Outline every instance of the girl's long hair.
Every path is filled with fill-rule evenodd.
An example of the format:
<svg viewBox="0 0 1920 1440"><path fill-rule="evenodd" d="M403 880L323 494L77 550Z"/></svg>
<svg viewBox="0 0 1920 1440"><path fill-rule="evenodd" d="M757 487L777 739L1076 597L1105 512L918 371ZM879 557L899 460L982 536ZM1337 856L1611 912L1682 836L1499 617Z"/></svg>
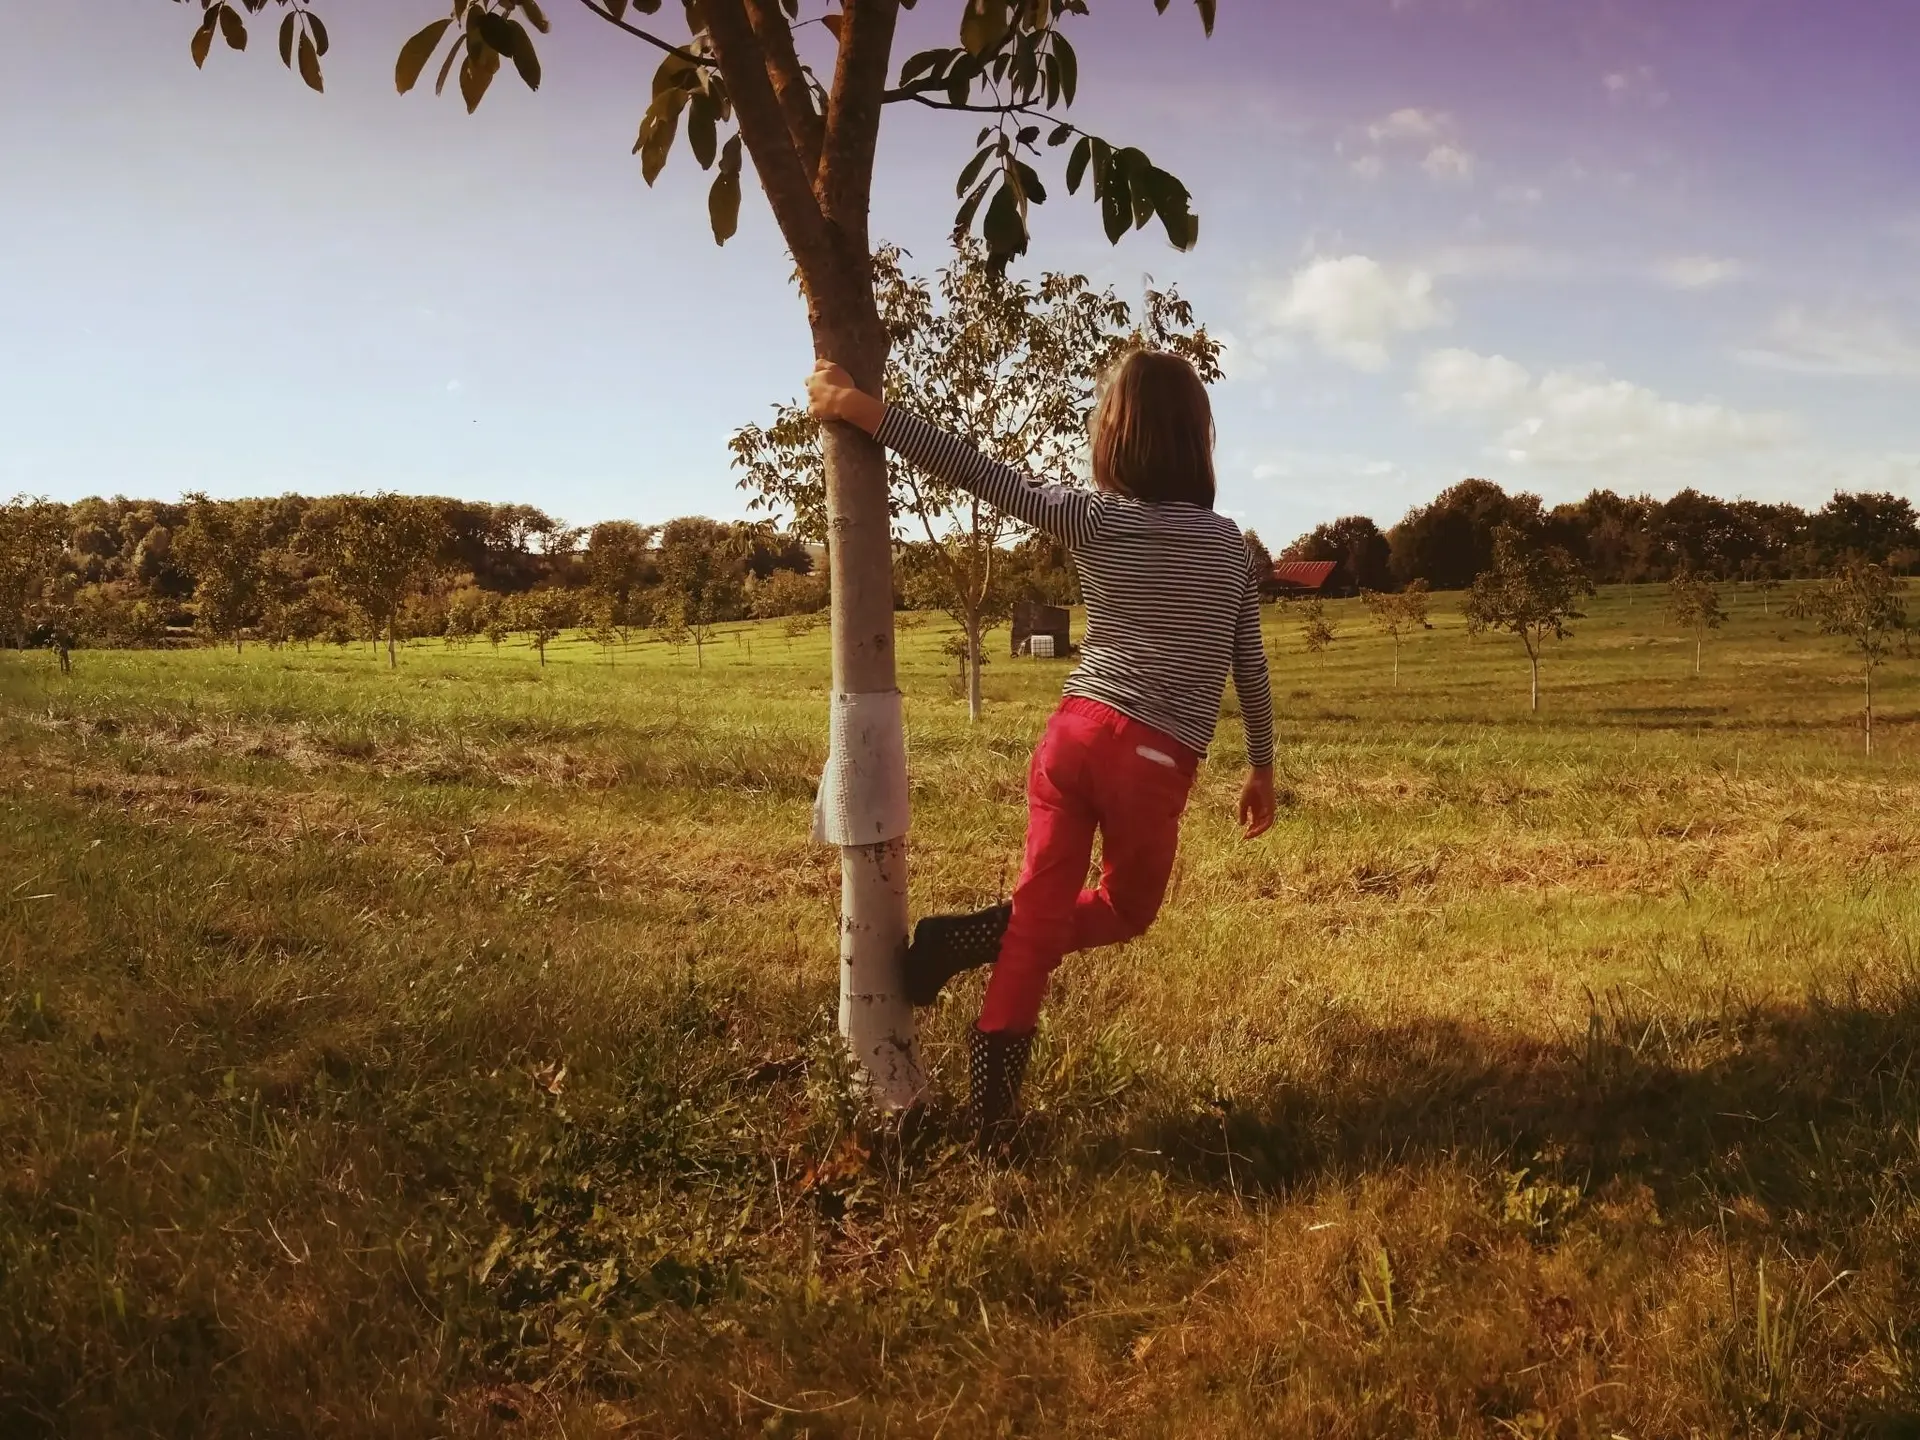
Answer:
<svg viewBox="0 0 1920 1440"><path fill-rule="evenodd" d="M1216 481L1213 460L1214 426L1207 390L1192 366L1178 355L1138 348L1117 362L1105 378L1091 420L1092 476L1100 489L1155 503L1184 502L1211 509L1215 503Z"/></svg>

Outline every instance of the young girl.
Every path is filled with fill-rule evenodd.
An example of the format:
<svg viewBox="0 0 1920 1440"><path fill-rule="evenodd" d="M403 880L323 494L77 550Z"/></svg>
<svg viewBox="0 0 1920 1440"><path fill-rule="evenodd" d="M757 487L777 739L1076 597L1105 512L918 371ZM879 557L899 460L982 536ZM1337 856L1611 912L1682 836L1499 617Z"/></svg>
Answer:
<svg viewBox="0 0 1920 1440"><path fill-rule="evenodd" d="M915 1004L931 1003L947 980L964 969L994 964L983 1007L969 1038L970 1118L987 1134L1003 1127L1014 1111L1048 977L1066 953L1123 942L1145 933L1159 910L1174 862L1179 825L1194 775L1212 740L1226 678L1232 674L1244 719L1250 772L1239 797L1239 817L1248 839L1264 833L1274 820L1272 702L1261 636L1257 581L1239 528L1214 510L1213 423L1205 387L1188 363L1169 353L1134 351L1107 377L1090 425L1094 491L1032 481L906 412L858 390L841 366L822 361L806 382L814 416L854 424L909 461L1068 545L1088 610L1081 659L1031 761L1026 859L1009 907L922 920L906 959L907 990ZM1099 888L1084 889L1096 828L1103 839Z"/></svg>

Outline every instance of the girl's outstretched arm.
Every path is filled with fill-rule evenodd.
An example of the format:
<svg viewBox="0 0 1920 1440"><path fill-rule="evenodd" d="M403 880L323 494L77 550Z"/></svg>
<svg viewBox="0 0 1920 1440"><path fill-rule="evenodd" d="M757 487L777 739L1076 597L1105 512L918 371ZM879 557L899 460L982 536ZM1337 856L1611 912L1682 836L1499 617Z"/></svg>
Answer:
<svg viewBox="0 0 1920 1440"><path fill-rule="evenodd" d="M818 419L844 421L868 432L910 463L964 489L1019 520L1073 546L1091 538L1096 515L1093 497L1086 491L1064 485L1036 483L1010 467L994 462L963 440L935 428L900 407L888 405L855 387L848 373L835 363L821 360L807 380L810 412Z"/></svg>

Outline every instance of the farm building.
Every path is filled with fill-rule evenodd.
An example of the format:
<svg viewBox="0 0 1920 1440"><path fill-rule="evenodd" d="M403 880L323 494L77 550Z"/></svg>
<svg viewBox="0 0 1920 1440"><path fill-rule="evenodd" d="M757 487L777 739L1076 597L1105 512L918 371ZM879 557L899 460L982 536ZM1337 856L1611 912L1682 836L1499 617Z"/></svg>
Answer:
<svg viewBox="0 0 1920 1440"><path fill-rule="evenodd" d="M1282 560L1273 565L1273 588L1281 596L1304 596L1322 593L1338 567L1336 561L1291 561Z"/></svg>
<svg viewBox="0 0 1920 1440"><path fill-rule="evenodd" d="M1031 641L1037 636L1051 643L1042 647L1050 657L1064 657L1072 653L1070 630L1070 611L1066 608L1025 601L1016 603L1012 617L1012 653L1016 656L1035 652Z"/></svg>

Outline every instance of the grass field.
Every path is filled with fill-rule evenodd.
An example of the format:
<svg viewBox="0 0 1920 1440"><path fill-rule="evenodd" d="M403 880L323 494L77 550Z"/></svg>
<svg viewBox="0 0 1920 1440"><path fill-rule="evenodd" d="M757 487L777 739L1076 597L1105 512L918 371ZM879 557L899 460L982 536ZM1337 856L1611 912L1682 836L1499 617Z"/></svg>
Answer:
<svg viewBox="0 0 1920 1440"><path fill-rule="evenodd" d="M1231 718L1200 783L1167 913L1145 941L1067 962L1043 1023L1021 1147L1007 1162L976 1158L946 1103L906 1138L858 1112L833 1038L836 859L805 839L823 747L826 640L758 626L693 653L561 644L543 671L526 648L411 646L395 674L370 650L79 653L69 680L42 654L0 654L0 1432L8 1436L1455 1436L1920 1435L1919 665L1883 671L1877 754L1860 755L1857 674L1841 650L1739 594L1698 679L1653 590L1607 592L1547 664L1536 718L1517 642L1468 639L1452 612L1406 650L1400 689L1354 608L1324 661L1273 615L1284 810L1275 834L1246 845L1230 825L1240 734ZM994 657L973 728L931 620L902 636L915 781L915 910L984 903L1008 884L1022 835L1022 768L1067 666ZM923 1019L929 1067L947 1095L961 1088L976 979Z"/></svg>

